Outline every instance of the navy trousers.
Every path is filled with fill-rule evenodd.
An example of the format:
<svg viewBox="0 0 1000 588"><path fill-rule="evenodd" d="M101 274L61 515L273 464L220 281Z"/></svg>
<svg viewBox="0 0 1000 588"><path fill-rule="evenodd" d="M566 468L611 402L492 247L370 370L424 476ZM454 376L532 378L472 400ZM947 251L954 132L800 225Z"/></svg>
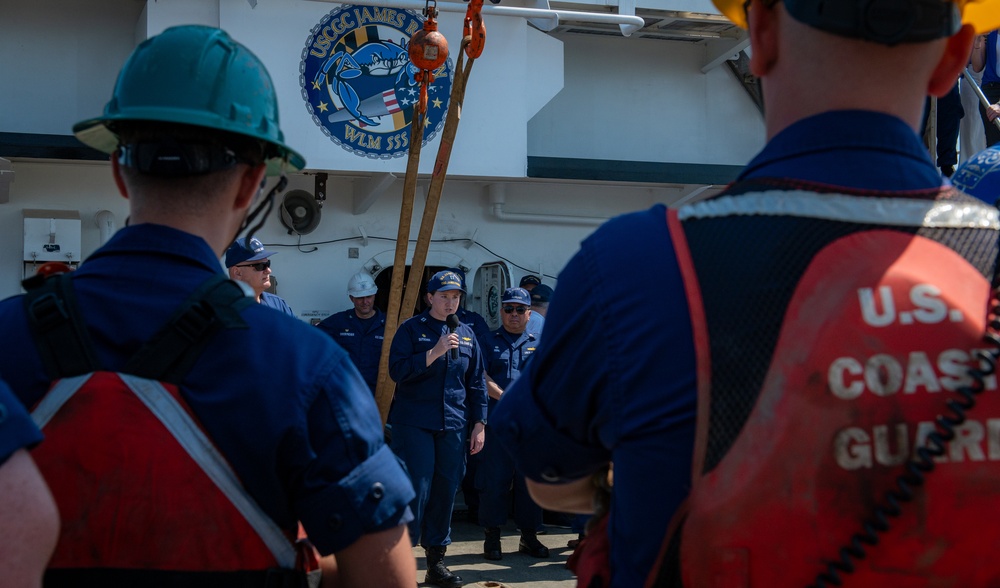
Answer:
<svg viewBox="0 0 1000 588"><path fill-rule="evenodd" d="M478 466L476 484L479 490L479 524L484 527L500 527L506 523L508 516L508 507L511 502L511 492L513 492L514 510L514 520L521 531L536 531L542 523L542 510L531 498L527 490L524 476L515 470L511 457L490 434L490 428L487 424L486 442L481 453L482 458Z"/></svg>
<svg viewBox="0 0 1000 588"><path fill-rule="evenodd" d="M940 168L947 166L955 167L958 163L957 144L961 120L965 114L959 91L959 84L956 84L948 93L937 100L937 160L936 165ZM925 102L922 129L925 125L929 113L930 97Z"/></svg>
<svg viewBox="0 0 1000 588"><path fill-rule="evenodd" d="M394 424L392 430L392 449L406 465L416 496L410 506L415 518L408 524L412 544L426 547L445 546L450 544L451 517L457 490L464 475L467 448L465 430L433 431L406 425Z"/></svg>

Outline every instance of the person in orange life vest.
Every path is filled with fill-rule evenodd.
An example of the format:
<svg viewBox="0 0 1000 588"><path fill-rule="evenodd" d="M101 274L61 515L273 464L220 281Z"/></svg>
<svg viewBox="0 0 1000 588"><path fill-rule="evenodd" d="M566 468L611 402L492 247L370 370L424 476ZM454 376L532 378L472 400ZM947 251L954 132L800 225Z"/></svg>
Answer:
<svg viewBox="0 0 1000 588"><path fill-rule="evenodd" d="M972 382L963 366L976 364L969 350L980 347L996 256L997 213L946 185L916 133L925 95L944 95L965 66L975 34L1000 26L1000 2L876 2L870 11L850 2L716 0L719 10L750 31L752 69L763 81L767 143L724 194L669 212L662 206L616 218L594 232L560 274L539 350L490 415L492 438L508 447L542 507L589 513L595 492L595 475L613 461L605 587L634 587L661 580L660 571L684 586L731 585L810 585L872 513L868 507L891 487L905 467L894 462L909 453L959 382ZM932 472L889 536L854 565L859 585L996 584L995 566L968 566L1000 548L991 504L997 501L997 461L987 459L986 423L999 414L992 396L984 395L969 426L985 435L968 439L969 458ZM675 566L655 566L674 515L679 533L671 536L662 560ZM889 374L911 374L904 391ZM892 580L879 576L879 569L902 570ZM643 289L621 276L644 275ZM929 527L913 519L927 512ZM924 314L927 303L944 313Z"/></svg>
<svg viewBox="0 0 1000 588"><path fill-rule="evenodd" d="M257 302L290 316L295 317L294 312L283 298L265 291L272 286L270 277L272 273L270 257L276 253L265 250L263 244L256 238L250 239L249 245L246 238L236 239L227 250L225 257L225 263L231 279L246 283L253 291Z"/></svg>
<svg viewBox="0 0 1000 588"><path fill-rule="evenodd" d="M32 454L52 490L63 521L59 542L46 573L46 586L245 586L300 585L311 568L302 563L314 554L295 545L300 525L319 554L324 586L414 586L416 574L407 528L414 492L403 468L384 442L377 405L346 353L313 327L258 305L220 271L219 258L245 225L251 225L287 180L279 181L251 213L266 173L301 170L305 160L283 142L274 85L261 60L219 28L190 25L171 27L139 44L125 63L103 116L77 123L73 131L86 144L113 154L109 171L130 206L130 222L71 273L44 281L67 288L55 313L44 313L55 293L36 299L32 292L0 301L0 325L18 344L0 356L0 374L25 406L32 406L46 439ZM160 369L161 350L180 355L178 371ZM46 328L67 323L76 336L53 339ZM68 358L58 345L80 344ZM193 296L206 288L224 296Z"/></svg>
<svg viewBox="0 0 1000 588"><path fill-rule="evenodd" d="M41 588L43 573L56 544L59 526L58 513L52 495L28 451L42 440L42 434L4 382L0 380L0 528L4 529L0 541L0 576L5 586L21 588Z"/></svg>

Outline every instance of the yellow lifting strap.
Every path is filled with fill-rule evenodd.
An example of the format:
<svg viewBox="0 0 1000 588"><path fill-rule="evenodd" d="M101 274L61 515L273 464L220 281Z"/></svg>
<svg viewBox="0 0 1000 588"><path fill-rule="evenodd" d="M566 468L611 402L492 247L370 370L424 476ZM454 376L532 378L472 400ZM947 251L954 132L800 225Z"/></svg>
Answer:
<svg viewBox="0 0 1000 588"><path fill-rule="evenodd" d="M424 13L426 17L423 30L412 37L409 51L411 60L421 71L418 78L421 83L421 98L415 106L411 122L410 145L400 213L384 338L381 352L375 396L383 424L387 421L389 408L393 399L395 384L388 376L389 350L398 325L413 315L420 287L431 236L465 96L467 82L475 59L480 56L485 45L485 26L481 14L483 0L471 0L465 17L461 47L453 80L449 106L429 186L423 215L404 294L402 286L417 179L418 168L426 115L426 98L427 86L433 79L433 71L447 60L447 42L439 43L445 38L437 32L437 9L435 0L428 0ZM468 62L463 64L463 54L468 56Z"/></svg>

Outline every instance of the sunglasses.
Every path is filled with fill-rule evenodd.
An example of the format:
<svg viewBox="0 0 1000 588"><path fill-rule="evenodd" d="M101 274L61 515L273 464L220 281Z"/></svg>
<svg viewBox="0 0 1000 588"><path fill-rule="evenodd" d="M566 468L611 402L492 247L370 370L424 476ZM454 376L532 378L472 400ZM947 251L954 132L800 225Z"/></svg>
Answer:
<svg viewBox="0 0 1000 588"><path fill-rule="evenodd" d="M271 267L270 259L265 261L250 264L240 265L235 266L237 267L249 267L259 272Z"/></svg>
<svg viewBox="0 0 1000 588"><path fill-rule="evenodd" d="M519 315L523 315L528 309L523 306L506 306L502 309L505 314L511 314L515 312Z"/></svg>

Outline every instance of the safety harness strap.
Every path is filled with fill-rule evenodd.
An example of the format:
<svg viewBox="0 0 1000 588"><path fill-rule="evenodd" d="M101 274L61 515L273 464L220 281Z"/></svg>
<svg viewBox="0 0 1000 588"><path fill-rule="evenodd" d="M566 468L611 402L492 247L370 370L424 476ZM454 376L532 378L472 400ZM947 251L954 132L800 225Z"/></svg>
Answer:
<svg viewBox="0 0 1000 588"><path fill-rule="evenodd" d="M217 273L207 280L180 305L166 325L129 360L123 373L116 374L157 418L253 528L282 568L293 569L296 563L296 550L281 530L246 491L233 470L185 408L160 382L179 384L200 356L211 335L223 328L248 328L238 312L252 302L241 287ZM25 295L25 306L47 374L56 383L31 414L38 427L43 428L61 408L84 386L94 371L101 371L93 347L74 297L69 274L60 274L45 280ZM144 581L136 585L149 585Z"/></svg>
<svg viewBox="0 0 1000 588"><path fill-rule="evenodd" d="M221 329L244 329L249 327L238 313L254 302L238 284L217 273L200 285L175 312L164 328L142 346L126 365L123 371L137 376L179 385L198 359L213 333Z"/></svg>
<svg viewBox="0 0 1000 588"><path fill-rule="evenodd" d="M238 313L254 302L239 285L220 274L215 274L199 286L177 309L162 329L141 347L125 366L125 372L160 381L179 384L200 357L212 334L221 329L242 329L248 326ZM69 273L52 276L32 286L24 297L24 306L47 377L51 380L85 374L102 370L75 298Z"/></svg>
<svg viewBox="0 0 1000 588"><path fill-rule="evenodd" d="M24 297L23 302L30 328L35 336L39 353L47 376L50 380L92 372L100 369L88 332L80 316L70 280L70 273L54 275L39 282L34 282Z"/></svg>

